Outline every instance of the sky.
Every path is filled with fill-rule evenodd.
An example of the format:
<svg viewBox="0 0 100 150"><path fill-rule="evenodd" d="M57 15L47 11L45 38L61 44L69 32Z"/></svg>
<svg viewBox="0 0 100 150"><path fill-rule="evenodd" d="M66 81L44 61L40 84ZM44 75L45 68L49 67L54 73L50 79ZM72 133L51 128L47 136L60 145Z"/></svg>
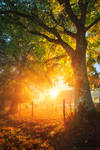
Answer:
<svg viewBox="0 0 100 150"><path fill-rule="evenodd" d="M100 74L100 64L96 63L94 66L96 67L97 72L99 72Z"/></svg>

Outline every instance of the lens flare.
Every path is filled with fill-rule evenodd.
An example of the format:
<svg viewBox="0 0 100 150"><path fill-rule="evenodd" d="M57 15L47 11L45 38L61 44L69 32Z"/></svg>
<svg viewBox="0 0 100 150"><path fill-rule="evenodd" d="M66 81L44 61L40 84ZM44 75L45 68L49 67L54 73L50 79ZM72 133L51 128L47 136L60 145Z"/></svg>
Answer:
<svg viewBox="0 0 100 150"><path fill-rule="evenodd" d="M50 94L52 98L54 98L58 95L59 91L59 90L55 88L51 88L53 89L50 89Z"/></svg>

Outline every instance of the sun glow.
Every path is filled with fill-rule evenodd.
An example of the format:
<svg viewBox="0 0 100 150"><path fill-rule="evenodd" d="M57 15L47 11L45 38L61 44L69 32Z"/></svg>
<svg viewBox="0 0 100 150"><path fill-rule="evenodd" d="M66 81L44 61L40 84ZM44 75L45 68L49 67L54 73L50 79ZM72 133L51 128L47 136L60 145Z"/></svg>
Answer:
<svg viewBox="0 0 100 150"><path fill-rule="evenodd" d="M51 90L50 88L50 94L52 98L58 97L57 96L59 92L60 91L56 88L52 88Z"/></svg>

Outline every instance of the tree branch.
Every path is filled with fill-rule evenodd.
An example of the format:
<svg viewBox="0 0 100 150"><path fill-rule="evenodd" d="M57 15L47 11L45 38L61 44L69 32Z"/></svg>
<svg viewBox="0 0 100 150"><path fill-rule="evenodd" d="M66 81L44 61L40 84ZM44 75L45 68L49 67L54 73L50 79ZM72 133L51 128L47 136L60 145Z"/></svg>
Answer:
<svg viewBox="0 0 100 150"><path fill-rule="evenodd" d="M62 33L64 33L70 36L71 36L71 37L76 39L76 34L72 32L65 29L64 30Z"/></svg>
<svg viewBox="0 0 100 150"><path fill-rule="evenodd" d="M73 57L75 52L74 51L74 50L70 45L63 41L61 41L60 44L66 51L71 58Z"/></svg>
<svg viewBox="0 0 100 150"><path fill-rule="evenodd" d="M60 33L65 33L70 36L74 38L76 38L76 34L71 32L71 31L66 30L63 26L64 25L58 24L60 23L56 20L52 11L50 13L46 11L45 13L50 15L51 19L55 22L55 24L60 26L65 30L63 31L57 31Z"/></svg>
<svg viewBox="0 0 100 150"><path fill-rule="evenodd" d="M71 55L73 55L74 51L72 47L63 41L62 39L59 40L59 39L53 39L53 38L51 38L46 35L45 34L41 33L39 31L30 31L30 30L28 30L28 27L25 26L24 24L20 22L18 22L17 20L10 20L10 23L16 24L22 26L23 28L26 29L27 32L33 35L37 35L37 36L40 36L48 40L50 42L61 45L64 48L64 47L67 53L71 56ZM68 31L68 33L70 33L70 31ZM67 31L66 31L67 32Z"/></svg>
<svg viewBox="0 0 100 150"><path fill-rule="evenodd" d="M74 55L74 51L73 48L62 40L59 41L59 40L49 38L49 37L43 34L36 31L28 31L29 33L41 36L46 39L50 42L52 42L56 44L60 44L66 51L69 55L70 56L72 57Z"/></svg>
<svg viewBox="0 0 100 150"><path fill-rule="evenodd" d="M0 11L0 14L7 14L11 13L16 15L19 16L23 17L35 22L41 27L43 28L47 31L53 34L59 39L61 39L60 35L59 34L56 29L57 28L51 28L47 26L47 25L43 23L43 21L38 18L39 17L34 15L36 14L30 15L29 15L15 11L11 10L9 11Z"/></svg>
<svg viewBox="0 0 100 150"><path fill-rule="evenodd" d="M56 44L60 44L72 58L73 54L74 56L74 51L72 47L66 43L61 39L60 40L58 39L53 39L44 34L37 31L29 31L26 26L25 26L21 23L20 23L28 32L34 35L37 35L42 37L46 39L50 42L52 42Z"/></svg>
<svg viewBox="0 0 100 150"><path fill-rule="evenodd" d="M70 4L69 0L59 0L57 1L61 4L64 4L65 6L66 11L72 22L77 26L78 26L79 22L79 21L75 14L74 14Z"/></svg>
<svg viewBox="0 0 100 150"><path fill-rule="evenodd" d="M88 30L93 26L100 21L100 17L98 17L98 18L87 27L86 28L86 32Z"/></svg>
<svg viewBox="0 0 100 150"><path fill-rule="evenodd" d="M61 42L57 39L53 39L44 34L41 33L37 31L28 31L29 33L40 36L46 39L50 42L52 42L58 44Z"/></svg>
<svg viewBox="0 0 100 150"><path fill-rule="evenodd" d="M74 55L74 51L73 48L62 40L57 40L59 39L55 40L57 39L53 39L44 34L41 33L37 31L27 31L30 33L34 35L37 35L42 37L46 39L50 42L61 45L66 51L69 55L70 56L72 57Z"/></svg>
<svg viewBox="0 0 100 150"><path fill-rule="evenodd" d="M27 32L32 34L35 35L40 36L46 39L50 42L52 42L58 44L59 44L60 41L57 39L55 39L51 38L44 34L37 31L32 31L28 30L28 28L20 22L17 23L23 27L23 28L27 30Z"/></svg>
<svg viewBox="0 0 100 150"><path fill-rule="evenodd" d="M81 14L80 21L83 26L85 23L86 15L88 3L89 2L83 3L83 0L79 0L78 2L81 12Z"/></svg>
<svg viewBox="0 0 100 150"><path fill-rule="evenodd" d="M37 35L42 37L46 39L50 42L54 42L53 43L61 45L66 51L69 55L70 56L72 56L74 52L73 48L62 40L59 35L59 34L56 30L55 28L51 28L45 25L42 21L37 18L35 17L37 16L32 16L25 14L15 11L0 11L0 14L7 14L12 13L16 15L21 16L25 18L29 19L36 22L39 26L43 27L45 30L55 35L57 35L55 36L59 39L54 39L49 37L46 35L37 31L29 31L26 26L23 25L24 29L25 29L30 33L34 35ZM70 33L66 31L68 35Z"/></svg>
<svg viewBox="0 0 100 150"><path fill-rule="evenodd" d="M46 35L43 34L36 31L27 31L32 34L38 35L46 39L50 42L54 42L53 43L61 45L66 51L69 55L71 58L74 54L74 52L73 48L62 40L58 40L50 38Z"/></svg>
<svg viewBox="0 0 100 150"><path fill-rule="evenodd" d="M51 61L60 59L66 57L65 53L64 55L56 56L46 60L46 61L43 62L43 64L45 64Z"/></svg>

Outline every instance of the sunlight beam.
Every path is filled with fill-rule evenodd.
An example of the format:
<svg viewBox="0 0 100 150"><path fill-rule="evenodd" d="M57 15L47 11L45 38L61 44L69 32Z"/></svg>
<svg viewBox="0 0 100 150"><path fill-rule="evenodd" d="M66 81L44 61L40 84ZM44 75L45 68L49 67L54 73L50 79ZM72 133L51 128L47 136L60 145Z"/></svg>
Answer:
<svg viewBox="0 0 100 150"><path fill-rule="evenodd" d="M57 88L54 88L50 89L50 94L52 98L54 98L58 95L59 91Z"/></svg>

